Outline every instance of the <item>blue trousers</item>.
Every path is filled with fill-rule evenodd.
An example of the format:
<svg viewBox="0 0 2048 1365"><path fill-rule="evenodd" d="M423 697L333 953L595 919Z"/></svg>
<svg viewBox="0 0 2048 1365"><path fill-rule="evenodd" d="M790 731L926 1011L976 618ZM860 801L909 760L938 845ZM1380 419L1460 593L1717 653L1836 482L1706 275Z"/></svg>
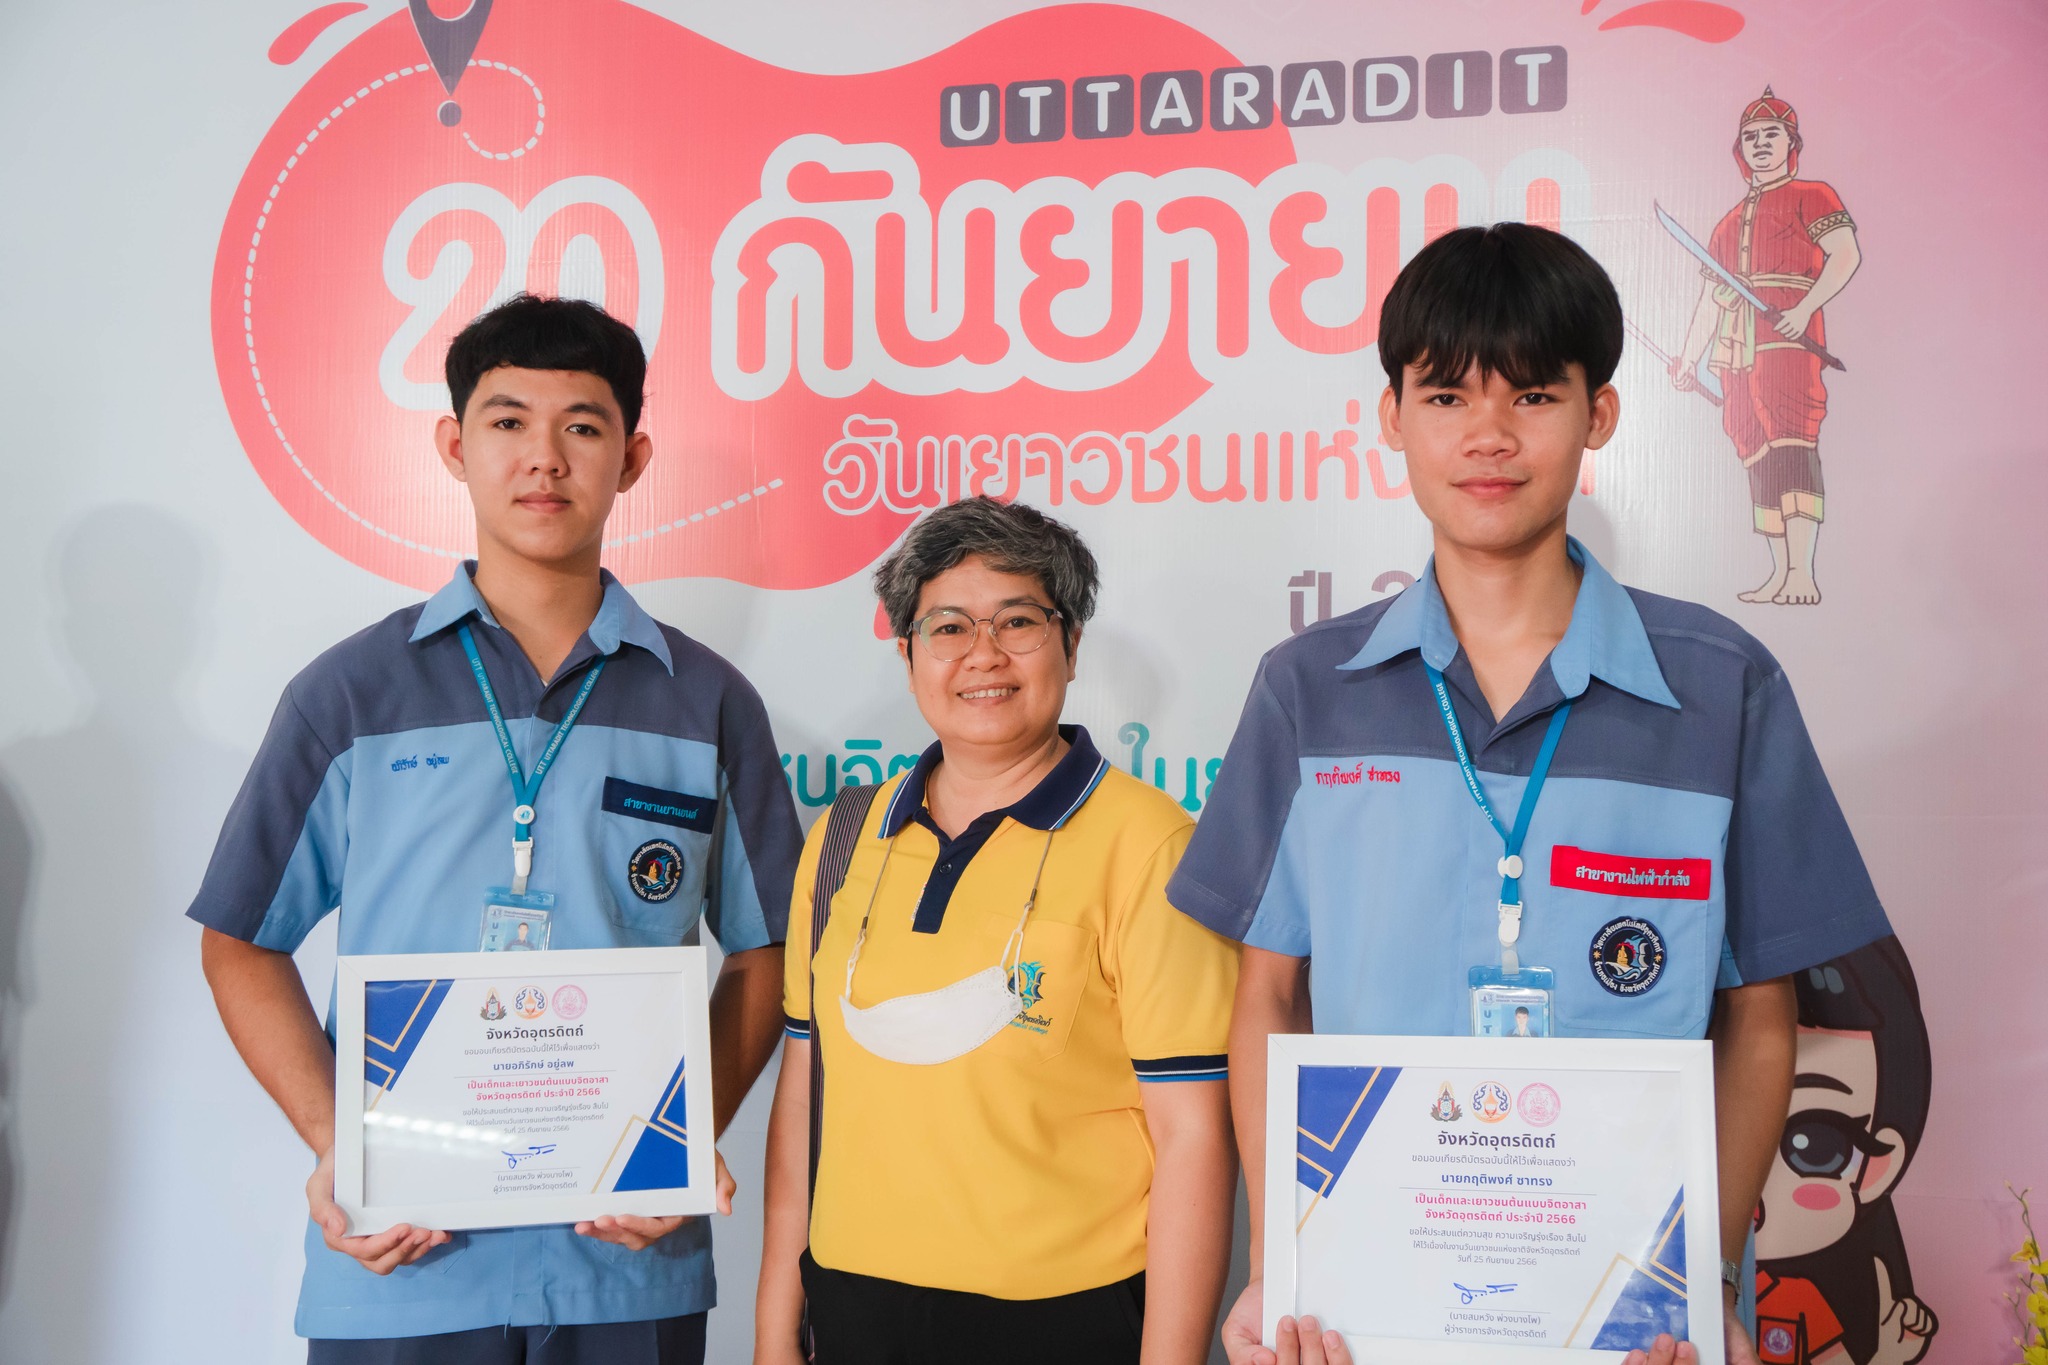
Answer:
<svg viewBox="0 0 2048 1365"><path fill-rule="evenodd" d="M704 1365L707 1315L699 1313L674 1318L616 1323L555 1326L495 1327L418 1337L348 1340L318 1339L308 1341L308 1365Z"/></svg>

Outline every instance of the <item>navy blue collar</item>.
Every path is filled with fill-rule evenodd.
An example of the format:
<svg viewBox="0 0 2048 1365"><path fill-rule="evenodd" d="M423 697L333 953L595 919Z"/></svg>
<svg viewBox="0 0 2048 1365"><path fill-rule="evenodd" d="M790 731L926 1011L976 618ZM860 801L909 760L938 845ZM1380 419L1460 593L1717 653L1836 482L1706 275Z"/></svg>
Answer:
<svg viewBox="0 0 2048 1365"><path fill-rule="evenodd" d="M597 653L610 656L624 644L633 644L656 656L671 675L675 670L669 646L659 626L608 570L599 570L603 591L602 602L586 633ZM473 583L475 560L462 562L446 585L425 603L409 642L418 642L475 616L494 628L502 629Z"/></svg>
<svg viewBox="0 0 2048 1365"><path fill-rule="evenodd" d="M1056 765L1029 793L1007 807L981 818L1008 816L1019 823L1046 832L1057 830L1080 808L1108 771L1108 762L1099 753L1083 726L1061 726L1058 731L1071 747ZM877 837L892 838L924 807L927 780L943 758L942 744L934 741L904 777L885 812Z"/></svg>
<svg viewBox="0 0 2048 1365"><path fill-rule="evenodd" d="M1567 538L1567 552L1584 570L1567 631L1549 656L1550 671L1563 697L1576 699L1585 692L1592 676L1652 703L1681 709L1665 680L1632 597L1575 538ZM1338 668L1352 670L1378 665L1408 651L1419 649L1426 663L1447 672L1460 650L1434 572L1433 556L1423 575L1388 606L1361 650Z"/></svg>

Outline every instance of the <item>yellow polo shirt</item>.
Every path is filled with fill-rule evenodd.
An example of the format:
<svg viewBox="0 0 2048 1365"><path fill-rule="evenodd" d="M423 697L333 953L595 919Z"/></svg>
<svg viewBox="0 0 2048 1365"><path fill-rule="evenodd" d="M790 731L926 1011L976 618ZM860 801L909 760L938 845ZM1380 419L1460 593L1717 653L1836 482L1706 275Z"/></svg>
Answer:
<svg viewBox="0 0 2048 1365"><path fill-rule="evenodd" d="M1106 764L1081 728L1070 727L1070 751L1026 798L944 841L923 810L924 782L940 756L935 744L913 770L884 785L869 813L814 964L798 949L786 955L785 1027L808 1038L812 969L817 973L818 1034L825 1067L822 1150L809 1247L821 1266L918 1285L1024 1300L1110 1285L1144 1269L1153 1155L1139 1085L1223 1080L1238 947L1170 906L1164 892L1194 826L1171 797ZM1047 854L1036 904L1026 924L1018 973L1025 1011L976 1050L941 1065L898 1064L869 1053L847 1035L837 1002L864 909L874 903L852 993L855 1006L940 988L1000 961L1043 853ZM796 877L787 942L809 944L812 892L826 821L813 825Z"/></svg>

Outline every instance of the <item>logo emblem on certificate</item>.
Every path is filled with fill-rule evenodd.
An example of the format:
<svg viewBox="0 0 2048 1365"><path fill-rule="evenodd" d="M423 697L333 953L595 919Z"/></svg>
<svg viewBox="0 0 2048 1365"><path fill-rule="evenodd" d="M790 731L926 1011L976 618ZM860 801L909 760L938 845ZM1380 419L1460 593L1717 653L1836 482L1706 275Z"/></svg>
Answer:
<svg viewBox="0 0 2048 1365"><path fill-rule="evenodd" d="M1430 1108L1430 1117L1437 1121L1446 1123L1455 1122L1463 1116L1462 1111L1456 1101L1450 1082L1446 1081L1442 1085L1435 1102Z"/></svg>
<svg viewBox="0 0 2048 1365"><path fill-rule="evenodd" d="M1506 1088L1496 1081L1487 1081L1479 1085L1472 1093L1473 1115L1483 1123L1497 1123L1507 1119L1512 1106L1510 1097Z"/></svg>
<svg viewBox="0 0 2048 1365"><path fill-rule="evenodd" d="M1535 1128L1547 1128L1557 1119L1560 1109L1560 1099L1555 1089L1541 1082L1534 1082L1524 1087L1517 1099L1516 1106L1523 1120Z"/></svg>

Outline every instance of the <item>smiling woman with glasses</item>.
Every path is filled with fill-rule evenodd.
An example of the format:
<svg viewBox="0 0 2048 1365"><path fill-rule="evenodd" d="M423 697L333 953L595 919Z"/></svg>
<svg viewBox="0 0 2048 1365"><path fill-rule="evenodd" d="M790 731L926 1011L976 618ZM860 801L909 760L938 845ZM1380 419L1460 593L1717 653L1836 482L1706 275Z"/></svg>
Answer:
<svg viewBox="0 0 2048 1365"><path fill-rule="evenodd" d="M757 1312L756 1365L792 1365L808 1343L820 1365L940 1361L1071 1363L1205 1360L1226 1267L1234 1178L1223 1070L1236 947L1169 906L1163 891L1193 828L1175 801L1106 763L1083 728L1059 723L1097 591L1096 561L1073 530L1028 507L974 497L922 519L874 577L911 693L936 738L910 773L847 796L814 828L796 878L788 941L816 947L786 955L787 1044L769 1132L768 1218Z"/></svg>

